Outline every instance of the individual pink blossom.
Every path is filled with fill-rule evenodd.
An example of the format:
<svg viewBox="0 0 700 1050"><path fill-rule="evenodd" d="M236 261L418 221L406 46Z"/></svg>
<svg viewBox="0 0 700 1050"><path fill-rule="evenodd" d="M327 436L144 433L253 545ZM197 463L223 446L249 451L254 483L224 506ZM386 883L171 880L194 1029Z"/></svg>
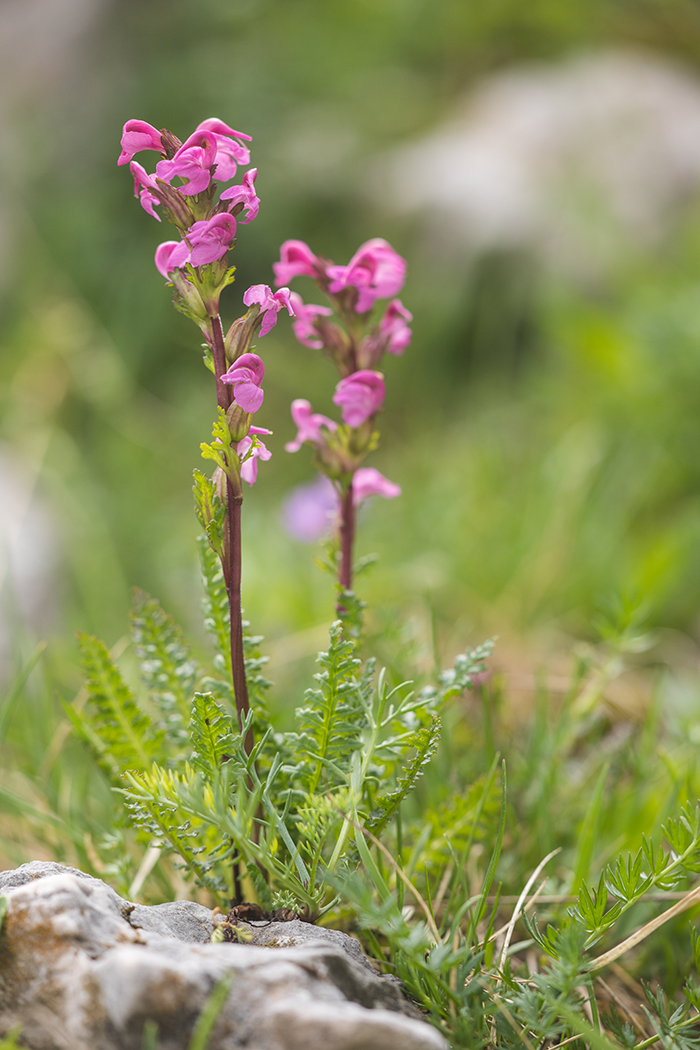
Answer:
<svg viewBox="0 0 700 1050"><path fill-rule="evenodd" d="M162 153L163 149L161 132L148 123L140 120L133 119L126 122L123 128L121 143L122 151L118 159L118 166L128 163L135 154L143 150L155 150Z"/></svg>
<svg viewBox="0 0 700 1050"><path fill-rule="evenodd" d="M355 309L359 314L371 310L377 298L388 298L399 292L405 282L406 262L384 239L375 238L362 245L352 258L347 266L332 266L327 268L327 274L331 279L329 291L335 294L350 286L356 287L359 292Z"/></svg>
<svg viewBox="0 0 700 1050"><path fill-rule="evenodd" d="M291 416L298 429L296 438L284 446L287 452L297 452L306 441L315 444L322 444L323 438L321 431L321 426L333 431L337 430L337 423L331 419L319 413L313 413L312 407L309 401L305 399L297 399L292 402L291 409Z"/></svg>
<svg viewBox="0 0 700 1050"><path fill-rule="evenodd" d="M234 217L225 212L215 215L210 219L196 222L189 228L187 236L191 246L191 254L189 260L194 267L210 263L223 257L228 250L235 236L236 230L236 221Z"/></svg>
<svg viewBox="0 0 700 1050"><path fill-rule="evenodd" d="M261 336L266 335L276 324L278 311L286 307L290 316L295 316L290 300L290 288L282 288L273 294L269 286L262 284L249 287L243 297L243 302L247 307L258 303L260 307L260 313L264 315L260 331Z"/></svg>
<svg viewBox="0 0 700 1050"><path fill-rule="evenodd" d="M153 192L157 187L155 178L147 173L145 169L137 162L132 160L130 164L130 169L134 179L134 195L140 198L140 203L145 210L160 222L161 218L154 209L160 202L159 197Z"/></svg>
<svg viewBox="0 0 700 1050"><path fill-rule="evenodd" d="M373 467L364 467L356 470L353 479L353 501L356 507L366 499L372 496L379 495L387 499L391 499L400 496L402 491L400 486L392 482Z"/></svg>
<svg viewBox="0 0 700 1050"><path fill-rule="evenodd" d="M386 350L390 353L397 356L402 354L411 341L412 332L407 323L411 321L413 315L403 305L399 299L393 299L388 305L379 326L380 334L388 339Z"/></svg>
<svg viewBox="0 0 700 1050"><path fill-rule="evenodd" d="M167 279L172 271L177 268L183 267L189 262L190 256L190 252L187 244L183 241L166 241L159 245L155 254L155 264L159 272Z"/></svg>
<svg viewBox="0 0 700 1050"><path fill-rule="evenodd" d="M322 266L318 259L306 243L298 240L287 240L280 247L280 261L273 264L276 286L287 285L294 277L303 275L317 277Z"/></svg>
<svg viewBox="0 0 700 1050"><path fill-rule="evenodd" d="M233 386L233 394L235 402L247 413L254 413L261 407L264 397L264 393L261 387L264 376L264 365L262 359L254 353L247 353L239 357L221 377L221 382Z"/></svg>
<svg viewBox="0 0 700 1050"><path fill-rule="evenodd" d="M221 193L220 199L230 201L229 212L236 204L243 203L246 215L245 219L237 219L243 224L251 222L258 214L260 202L254 188L254 183L257 176L257 169L253 168L244 174L242 185L232 186Z"/></svg>
<svg viewBox="0 0 700 1050"><path fill-rule="evenodd" d="M307 543L312 543L331 532L337 521L340 504L338 493L330 480L325 475L319 475L315 481L298 486L287 497L283 506L283 523L286 530L295 538Z"/></svg>
<svg viewBox="0 0 700 1050"><path fill-rule="evenodd" d="M156 176L169 183L177 176L188 181L178 189L184 194L193 195L205 191L209 187L217 152L217 144L215 136L212 132L198 130L186 140L170 160L160 160L156 166Z"/></svg>
<svg viewBox="0 0 700 1050"><path fill-rule="evenodd" d="M378 411L382 406L385 396L385 384L381 373L369 370L362 370L352 374L338 383L333 398L334 403L342 408L342 419L348 426L359 427Z"/></svg>
<svg viewBox="0 0 700 1050"><path fill-rule="evenodd" d="M316 318L320 316L329 316L333 313L330 308L323 306L303 303L302 297L295 292L291 292L290 297L295 319L292 324L295 336L300 343L314 349L322 349L324 344L318 336L314 323Z"/></svg>
<svg viewBox="0 0 700 1050"><path fill-rule="evenodd" d="M269 435L271 431L263 428L251 427L248 436L244 437L235 447L240 460L252 450L251 455L241 463L241 477L250 487L257 481L258 465L258 459L268 462L272 454L261 440L257 440L254 444L251 435Z"/></svg>
<svg viewBox="0 0 700 1050"><path fill-rule="evenodd" d="M216 145L216 165L215 176L217 180L225 182L235 177L238 164L245 165L250 164L250 151L240 140L252 141L251 136L244 134L233 129L217 118L208 118L198 125L195 133L202 132L213 134Z"/></svg>

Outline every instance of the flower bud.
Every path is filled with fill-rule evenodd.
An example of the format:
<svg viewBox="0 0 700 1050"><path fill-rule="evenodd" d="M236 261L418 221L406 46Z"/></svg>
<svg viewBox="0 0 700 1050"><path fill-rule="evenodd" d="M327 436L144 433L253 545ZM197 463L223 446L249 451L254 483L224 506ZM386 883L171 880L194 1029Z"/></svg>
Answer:
<svg viewBox="0 0 700 1050"><path fill-rule="evenodd" d="M231 435L231 439L232 443L238 442L248 435L252 420L252 414L247 412L239 405L234 401L229 408L226 417Z"/></svg>

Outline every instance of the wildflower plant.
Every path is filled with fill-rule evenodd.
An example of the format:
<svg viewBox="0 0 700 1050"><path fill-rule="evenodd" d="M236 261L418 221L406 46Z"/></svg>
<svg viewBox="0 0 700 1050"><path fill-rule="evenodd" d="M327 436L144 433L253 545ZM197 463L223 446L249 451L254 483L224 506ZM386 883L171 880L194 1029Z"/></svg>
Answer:
<svg viewBox="0 0 700 1050"><path fill-rule="evenodd" d="M383 355L401 356L411 342L410 313L399 299L407 264L384 239L362 244L347 265L338 265L297 240L285 241L274 267L276 289L257 283L242 294L245 311L225 329L219 299L236 274L228 259L239 229L259 214L255 168L230 183L250 162L249 137L211 117L184 142L137 119L125 124L119 164L130 164L135 194L148 215L173 224L179 236L158 246L154 264L172 289L174 305L195 323L204 337L204 363L214 377L217 407L211 437L200 449L214 471L195 470L194 488L204 589L204 621L216 651L209 667L194 659L179 627L154 598L136 590L130 633L141 668L142 691L134 694L103 643L85 635L81 640L90 704L68 708L70 719L123 799L139 843L170 852L189 878L221 904L253 897L264 909L285 908L313 920L323 916L353 923L374 955L392 971L456 1048L589 1046L597 1050L641 1050L653 1044L692 1050L699 1045L700 984L690 979L681 1005L647 988L643 1025L634 1014L600 1013L597 996L600 972L700 899L700 888L691 889L661 915L629 933L630 911L651 892L669 893L700 869L700 809L689 805L660 828L668 849L646 837L638 851L609 861L594 881L590 874L594 835L603 806L608 765L602 767L582 823L568 885L560 882L543 931L532 908L545 883L533 887L560 849L539 860L505 925L498 925L500 885L495 881L506 833L506 769L496 752L487 773L405 828L401 809L439 748L442 715L484 675L490 642L464 653L431 685L394 684L361 653L362 604L353 593L356 507L370 496L399 497L401 488L365 462L379 442L378 421L386 397ZM330 569L337 577L337 617L292 731L277 732L266 713L261 639L249 633L241 608L241 512L245 488L257 483L259 466L270 458L271 429L257 424L264 402L265 366L257 344L287 312L299 343L328 357L339 373L333 396L337 419L320 414L301 396L290 407L297 434L285 447L292 454L309 445L319 478L295 493L287 506L289 524L304 538L327 535ZM602 690L640 641L627 622L607 638L608 658L587 682L582 671L556 721L534 741L523 796L533 818L537 800L553 791L558 769L584 737ZM300 275L314 280L325 302L310 305L288 286ZM159 154L153 174L132 158L143 150ZM626 935L610 948L600 943L618 929ZM474 880L476 847L484 857L483 872ZM700 968L699 938L693 938L693 959ZM525 938L514 943L516 924Z"/></svg>
<svg viewBox="0 0 700 1050"><path fill-rule="evenodd" d="M394 819L438 744L441 706L449 693L470 688L472 674L481 670L486 647L471 654L436 688L412 691L409 682L395 687L358 655L361 607L352 591L356 506L371 495L398 496L401 489L363 462L378 442L377 420L385 399L385 378L379 369L384 353L401 354L410 340L409 313L396 297L405 279L406 263L388 243L377 238L364 244L346 266L335 265L299 241L286 241L274 266L276 290L259 283L242 295L245 312L225 328L220 315L220 295L236 276L228 260L240 225L252 222L259 210L254 168L233 184L238 168L250 165L249 137L215 118L204 120L184 142L137 119L125 124L119 165L130 165L135 194L148 215L175 226L179 238L162 242L155 252L155 266L172 288L174 305L197 325L204 338L204 363L214 376L217 407L210 440L201 444L202 457L213 464L213 472L194 471L195 508L203 531L200 547L205 589L205 624L215 640L216 654L209 670L194 660L180 630L152 597L136 592L131 635L141 666L145 698L134 697L101 641L83 636L81 644L92 705L85 711L70 711L74 723L123 797L140 836L173 852L192 877L224 902L247 893L267 907L277 899L316 916L338 902L328 874L357 866L366 847L360 827L378 833ZM259 465L271 457L266 442L272 430L256 424L264 402L265 365L256 345L275 325L281 311L290 314L299 341L326 354L340 372L333 399L341 419L318 415L304 398L291 405L299 433L286 449L293 452L308 444L332 505L332 566L338 577L338 619L331 628L328 652L320 654L315 686L308 690L293 732L275 733L265 713L260 639L247 635L241 608L241 512L245 488L257 482ZM313 277L330 305L308 307L287 285L299 274ZM152 174L133 157L143 150L159 154Z"/></svg>

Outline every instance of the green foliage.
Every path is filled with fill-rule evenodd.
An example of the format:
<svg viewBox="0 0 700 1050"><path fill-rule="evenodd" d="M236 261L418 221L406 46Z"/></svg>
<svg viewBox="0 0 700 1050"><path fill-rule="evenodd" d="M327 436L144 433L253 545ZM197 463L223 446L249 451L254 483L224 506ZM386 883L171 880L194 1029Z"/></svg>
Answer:
<svg viewBox="0 0 700 1050"><path fill-rule="evenodd" d="M217 495L215 483L200 470L195 469L193 473L194 480L193 491L195 498L195 511L211 548L220 559L224 555L224 538L225 506Z"/></svg>
<svg viewBox="0 0 700 1050"><path fill-rule="evenodd" d="M315 794L321 785L332 787L345 780L351 755L360 747L365 721L361 691L355 674L361 663L355 655L355 644L343 637L342 623L338 621L331 627L329 652L319 654L318 662L322 670L315 675L319 688L307 690L305 706L296 711L300 732L288 735L288 740L300 758L305 755L303 768L297 772L301 789L310 795Z"/></svg>
<svg viewBox="0 0 700 1050"><path fill-rule="evenodd" d="M661 829L672 850L668 854L660 845L656 850L652 842L643 834L641 847L635 855L619 856L601 872L597 888L591 890L583 880L577 903L572 910L572 914L590 934L585 944L588 948L626 912L652 889L673 890L684 875L700 872L700 804L693 807L686 803L678 818L669 818ZM614 903L608 908L608 894L614 898Z"/></svg>
<svg viewBox="0 0 700 1050"><path fill-rule="evenodd" d="M154 726L137 704L103 643L90 635L80 634L79 639L87 688L96 714L91 718L71 707L65 708L74 726L96 753L102 765L110 771L119 773L128 768L141 768L148 765L160 752L164 735L163 731Z"/></svg>
<svg viewBox="0 0 700 1050"><path fill-rule="evenodd" d="M195 693L192 703L192 711L189 729L191 752L191 763L194 769L210 777L217 776L223 764L234 760L234 754L240 751L240 737L234 718L226 713L210 693Z"/></svg>
<svg viewBox="0 0 700 1050"><path fill-rule="evenodd" d="M186 729L190 700L198 672L198 667L184 642L181 630L155 599L136 588L133 598L133 608L131 616L131 633L135 652L139 659L143 683L161 713L163 731L168 742L177 748L182 748L187 738Z"/></svg>

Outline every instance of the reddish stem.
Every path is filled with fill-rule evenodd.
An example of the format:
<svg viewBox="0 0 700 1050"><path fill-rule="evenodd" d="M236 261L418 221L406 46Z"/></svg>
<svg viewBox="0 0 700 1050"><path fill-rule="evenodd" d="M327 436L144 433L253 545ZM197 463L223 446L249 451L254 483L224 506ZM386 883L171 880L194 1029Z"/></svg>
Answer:
<svg viewBox="0 0 700 1050"><path fill-rule="evenodd" d="M341 501L340 540L340 556L339 583L344 590L350 590L352 586L353 556L353 550L355 527L355 515L353 485L351 479ZM346 611L340 602L338 606L339 614Z"/></svg>
<svg viewBox="0 0 700 1050"><path fill-rule="evenodd" d="M228 597L230 617L230 644L232 677L237 714L240 729L249 710L249 704L243 645L241 598L241 506L243 498L240 491L235 491L231 480L227 478L226 493L227 541L222 564ZM212 350L215 367L218 405L226 411L231 404L231 388L221 382L221 376L227 371L226 364L224 338L220 317L218 315L212 319ZM245 740L245 753L250 754L253 744L252 730L248 730Z"/></svg>

